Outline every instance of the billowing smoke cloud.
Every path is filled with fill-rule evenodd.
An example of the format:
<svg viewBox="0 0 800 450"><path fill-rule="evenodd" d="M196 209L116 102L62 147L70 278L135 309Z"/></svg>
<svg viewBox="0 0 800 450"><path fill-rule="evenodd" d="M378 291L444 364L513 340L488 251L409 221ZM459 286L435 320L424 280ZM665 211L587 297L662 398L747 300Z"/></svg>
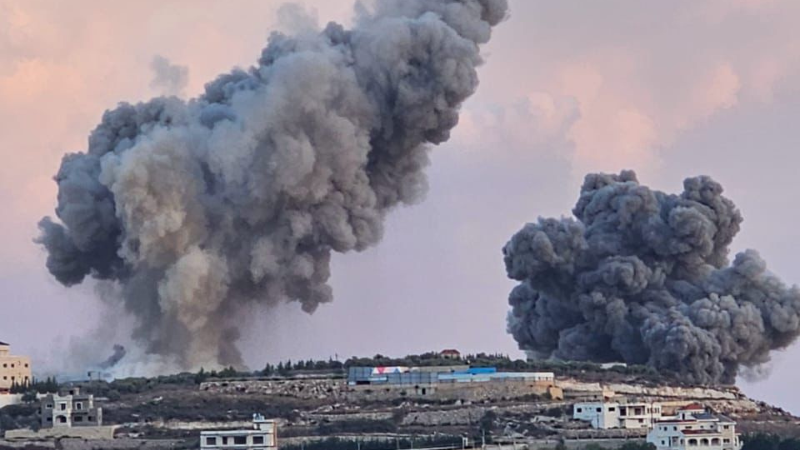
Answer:
<svg viewBox="0 0 800 450"><path fill-rule="evenodd" d="M573 212L575 218L539 219L537 223L529 223L510 240L503 250L508 277L522 282L511 291L508 328L520 347L535 357L598 361L621 361L649 365L663 371L677 372L689 380L700 383L733 382L741 366L755 367L768 361L770 351L788 346L800 333L800 289L788 286L767 271L765 263L753 249L737 254L730 265L727 251L743 220L734 204L722 194L722 186L706 176L686 179L681 195L666 194L639 184L634 173L626 170L619 175L588 174Z"/></svg>
<svg viewBox="0 0 800 450"><path fill-rule="evenodd" d="M99 367L103 369L111 368L124 358L127 352L124 346L117 344L113 345L113 354L107 358L104 362L101 363Z"/></svg>
<svg viewBox="0 0 800 450"><path fill-rule="evenodd" d="M189 76L188 71L188 67L171 63L168 59L160 55L156 55L151 62L150 66L155 76L149 85L164 95L174 95L178 96L182 95L188 83Z"/></svg>
<svg viewBox="0 0 800 450"><path fill-rule="evenodd" d="M352 30L332 22L319 33L273 34L254 68L232 71L207 84L203 95L186 103L172 96L134 105L124 103L104 114L101 124L91 133L87 152L65 155L58 175L58 220L42 219L40 241L48 251L47 269L64 285L75 285L90 277L119 282L126 309L139 319L134 335L154 357L188 369L242 363L235 345L238 336L235 312L248 301L268 305L295 300L309 313L333 298L329 281L331 253L364 250L382 239L384 215L394 206L418 201L426 189L425 169L431 144L444 143L457 122L460 104L478 88L476 68L481 62L478 45L489 41L491 28L507 16L507 0L378 0L372 9L360 8Z"/></svg>

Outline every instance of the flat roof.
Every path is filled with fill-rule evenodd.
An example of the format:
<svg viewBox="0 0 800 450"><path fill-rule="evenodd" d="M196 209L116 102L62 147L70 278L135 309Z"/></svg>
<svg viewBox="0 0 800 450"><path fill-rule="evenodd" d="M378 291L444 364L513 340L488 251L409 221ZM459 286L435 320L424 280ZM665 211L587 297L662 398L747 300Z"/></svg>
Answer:
<svg viewBox="0 0 800 450"><path fill-rule="evenodd" d="M264 430L248 429L243 430L230 430L208 431L201 431L201 436L211 435L224 436L244 435L261 434L273 434L276 430Z"/></svg>

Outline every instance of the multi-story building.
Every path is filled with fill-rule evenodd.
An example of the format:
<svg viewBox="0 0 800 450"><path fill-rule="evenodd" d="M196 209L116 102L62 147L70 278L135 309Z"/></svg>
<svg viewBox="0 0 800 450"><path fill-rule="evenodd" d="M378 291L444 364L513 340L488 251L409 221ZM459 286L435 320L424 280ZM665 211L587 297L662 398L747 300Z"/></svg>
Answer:
<svg viewBox="0 0 800 450"><path fill-rule="evenodd" d="M604 402L582 402L574 404L573 415L574 419L590 422L593 428L604 429L618 428L633 429L650 429L662 416L662 405L658 403L642 402L623 403L602 401Z"/></svg>
<svg viewBox="0 0 800 450"><path fill-rule="evenodd" d="M277 448L277 427L275 421L271 420L266 420L261 414L254 414L253 419L253 429L243 430L205 431L201 431L201 450L264 450Z"/></svg>
<svg viewBox="0 0 800 450"><path fill-rule="evenodd" d="M30 359L26 356L15 356L10 354L10 345L4 342L0 342L0 393L8 393L14 384L29 384L32 380L32 375Z"/></svg>
<svg viewBox="0 0 800 450"><path fill-rule="evenodd" d="M102 426L102 408L94 406L94 396L90 394L80 394L80 387L72 387L55 394L49 394L42 399L40 404L41 424L43 428L60 427Z"/></svg>
<svg viewBox="0 0 800 450"><path fill-rule="evenodd" d="M658 450L740 450L742 446L738 435L735 430L736 423L731 419L721 415L715 415L707 412L703 406L698 404L691 404L677 411L676 416L664 418L656 423L655 427L648 433L647 442L654 444Z"/></svg>

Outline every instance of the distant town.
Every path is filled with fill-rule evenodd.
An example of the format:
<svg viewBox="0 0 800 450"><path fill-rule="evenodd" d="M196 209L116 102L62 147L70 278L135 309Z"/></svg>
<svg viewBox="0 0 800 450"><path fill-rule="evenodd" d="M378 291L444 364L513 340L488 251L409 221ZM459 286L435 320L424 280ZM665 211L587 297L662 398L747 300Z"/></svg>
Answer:
<svg viewBox="0 0 800 450"><path fill-rule="evenodd" d="M760 436L778 436L778 442L800 433L797 419L781 410L747 398L734 387L695 386L658 374L650 368L619 363L597 364L572 362L512 360L503 355L462 355L456 348L399 358L352 358L346 361L286 361L255 372L238 372L232 368L151 378L100 379L90 371L83 380L60 383L56 379L36 380L29 358L13 354L8 343L0 345L0 406L1 448L47 448L100 449L104 448L301 449L496 448L567 449L741 450Z"/></svg>

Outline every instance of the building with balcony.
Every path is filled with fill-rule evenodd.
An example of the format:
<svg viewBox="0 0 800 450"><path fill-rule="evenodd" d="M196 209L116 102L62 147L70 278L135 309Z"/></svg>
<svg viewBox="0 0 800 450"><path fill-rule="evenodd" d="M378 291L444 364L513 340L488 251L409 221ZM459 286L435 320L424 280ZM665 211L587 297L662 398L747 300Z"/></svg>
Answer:
<svg viewBox="0 0 800 450"><path fill-rule="evenodd" d="M658 450L740 450L742 446L739 436L735 431L736 423L726 416L710 414L701 404L691 404L680 409L674 417L666 417L656 423L652 430L648 433L647 442L654 444Z"/></svg>
<svg viewBox="0 0 800 450"><path fill-rule="evenodd" d="M80 394L80 387L72 387L55 394L49 394L41 400L40 407L41 424L42 428L61 427L79 427L102 426L102 408L95 406L93 394Z"/></svg>
<svg viewBox="0 0 800 450"><path fill-rule="evenodd" d="M277 448L277 429L276 422L272 420L266 420L261 414L254 414L253 419L253 429L243 430L201 431L201 450L265 450Z"/></svg>
<svg viewBox="0 0 800 450"><path fill-rule="evenodd" d="M579 420L590 422L591 426L598 429L611 429L615 428L632 429L651 429L662 416L662 405L658 403L642 402L635 402L625 403L601 401L603 402L583 402L575 403L573 407L573 418Z"/></svg>

